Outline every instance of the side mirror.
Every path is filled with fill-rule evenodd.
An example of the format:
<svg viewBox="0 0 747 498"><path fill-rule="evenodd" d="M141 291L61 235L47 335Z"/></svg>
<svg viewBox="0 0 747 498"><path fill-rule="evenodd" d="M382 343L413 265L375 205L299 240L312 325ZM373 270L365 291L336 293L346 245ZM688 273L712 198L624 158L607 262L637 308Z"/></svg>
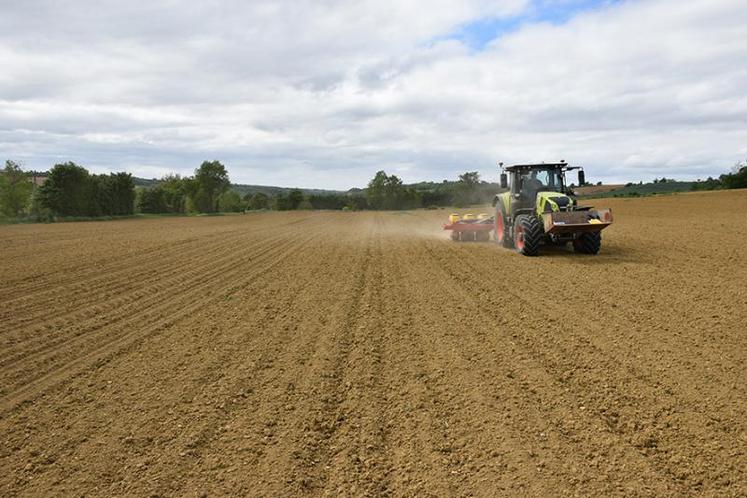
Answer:
<svg viewBox="0 0 747 498"><path fill-rule="evenodd" d="M582 186L586 184L584 170L579 170L578 173L578 180L579 186Z"/></svg>
<svg viewBox="0 0 747 498"><path fill-rule="evenodd" d="M508 188L508 182L506 173L501 173L500 178L500 187L504 189Z"/></svg>

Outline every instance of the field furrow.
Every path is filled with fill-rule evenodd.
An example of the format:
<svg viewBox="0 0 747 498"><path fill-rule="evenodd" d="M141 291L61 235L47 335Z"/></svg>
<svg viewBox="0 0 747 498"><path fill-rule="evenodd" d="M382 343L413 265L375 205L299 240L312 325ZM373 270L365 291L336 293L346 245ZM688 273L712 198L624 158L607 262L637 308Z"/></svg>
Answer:
<svg viewBox="0 0 747 498"><path fill-rule="evenodd" d="M615 211L616 222L604 232L602 253L590 258L562 248L543 248L540 258L527 258L491 243L455 243L441 229L447 211L379 212L305 212L0 227L4 261L0 273L0 469L0 492L5 496L95 495L118 496L741 496L747 494L747 370L747 291L746 216L724 221L712 214L747 210L744 190L603 201Z"/></svg>

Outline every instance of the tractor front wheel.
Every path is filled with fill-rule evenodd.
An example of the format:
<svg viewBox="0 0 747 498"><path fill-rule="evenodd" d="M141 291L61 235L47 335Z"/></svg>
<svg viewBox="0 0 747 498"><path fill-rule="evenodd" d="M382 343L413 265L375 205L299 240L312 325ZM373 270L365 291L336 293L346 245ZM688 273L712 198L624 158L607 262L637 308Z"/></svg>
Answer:
<svg viewBox="0 0 747 498"><path fill-rule="evenodd" d="M543 230L537 218L530 215L520 215L516 217L514 225L514 246L517 252L526 256L536 256L539 252L539 248L543 235Z"/></svg>
<svg viewBox="0 0 747 498"><path fill-rule="evenodd" d="M597 254L601 247L601 232L587 232L579 235L577 238L573 240L573 247L575 252L585 254Z"/></svg>

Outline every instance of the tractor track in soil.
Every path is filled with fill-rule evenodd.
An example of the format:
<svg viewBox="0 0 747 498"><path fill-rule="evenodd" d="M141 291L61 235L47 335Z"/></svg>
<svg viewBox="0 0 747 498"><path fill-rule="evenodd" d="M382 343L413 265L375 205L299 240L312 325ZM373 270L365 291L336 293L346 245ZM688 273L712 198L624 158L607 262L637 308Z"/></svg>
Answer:
<svg viewBox="0 0 747 498"><path fill-rule="evenodd" d="M203 218L174 218L41 226L0 226L0 242L5 258L0 277L0 493L9 496L69 495L440 496L550 495L739 496L747 495L747 373L747 339L742 332L747 321L747 257L742 249L747 219L722 220L710 214L747 209L747 193L736 191L602 201L615 210L616 223L605 231L601 255L591 258L556 248L529 259L491 243L454 243L439 229L447 212L370 213L298 212Z"/></svg>
<svg viewBox="0 0 747 498"><path fill-rule="evenodd" d="M98 263L93 271L87 270L76 276L80 281L63 284L52 284L44 290L27 294L14 292L5 302L9 309L24 309L24 313L8 315L7 320L8 326L0 334L5 335L27 325L38 321L45 316L48 306L63 297L69 302L74 302L76 298L82 299L84 303L94 306L99 303L88 303L91 294L95 294L99 301L108 299L117 294L125 294L131 290L137 290L154 282L162 283L164 278L178 278L184 270L182 262L199 256L203 259L207 259L218 251L229 249L240 240L242 233L233 230L227 233L209 234L201 238L188 239L171 246L153 249L145 254L138 254L134 257L116 261L116 264ZM146 261L158 261L162 264L155 273L152 267L145 265ZM56 318L62 321L70 316L64 314ZM189 272L197 272L200 268L188 268ZM69 268L65 270L75 272L77 268ZM120 281L126 277L125 283Z"/></svg>
<svg viewBox="0 0 747 498"><path fill-rule="evenodd" d="M20 355L19 359L32 365L16 370L3 363L3 384L10 387L5 395L0 410L6 411L40 393L59 382L58 377L74 375L117 354L145 335L152 335L187 315L196 312L211 299L201 296L222 293L227 290L242 286L242 280L229 281L227 285L223 283L243 258L234 256L220 261L218 266L200 270L206 275L177 283L187 286L193 284L188 291L178 294L177 299L159 300L158 296L143 303L135 302L131 308L125 307L122 312L116 312L104 325L92 326L81 334L77 334L60 345L52 341L50 347L39 350L33 350L26 355ZM255 278L270 270L292 251L283 246L273 245L273 239L255 253L248 260L260 265L254 272L241 276L242 279ZM294 241L292 248L299 249L304 240ZM64 356L64 363L60 366L53 361ZM273 262L263 267L261 263L274 258ZM33 374L20 377L32 369ZM84 351L79 357L78 351Z"/></svg>
<svg viewBox="0 0 747 498"><path fill-rule="evenodd" d="M236 256L234 252L238 240L231 240L221 245L214 251L204 251L206 264L198 264L177 274L163 274L160 270L151 278L143 279L141 284L133 283L130 276L123 292L127 291L127 286L137 286L137 292L99 303L102 296L98 295L96 304L69 311L55 318L53 322L37 327L32 327L24 334L27 339L16 342L0 358L0 367L6 367L19 357L26 359L36 354L40 350L52 349L69 340L64 334L64 324L73 322L76 328L71 332L74 340L80 337L86 338L86 333L93 330L97 333L106 331L107 326L119 324L125 316L130 316L149 310L163 299L162 294L178 286L198 285L198 289L211 289L210 284L211 280L234 268L246 259L272 257L280 237L269 237L247 247L247 250L260 249L251 256ZM51 340L40 334L44 331L53 330L58 337ZM22 355L11 356L16 347L22 350ZM105 309L114 311L104 314Z"/></svg>

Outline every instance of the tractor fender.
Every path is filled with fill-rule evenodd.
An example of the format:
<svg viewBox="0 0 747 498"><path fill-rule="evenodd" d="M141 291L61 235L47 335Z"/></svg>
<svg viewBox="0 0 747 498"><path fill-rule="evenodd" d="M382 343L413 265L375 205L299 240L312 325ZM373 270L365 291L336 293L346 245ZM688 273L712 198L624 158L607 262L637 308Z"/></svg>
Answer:
<svg viewBox="0 0 747 498"><path fill-rule="evenodd" d="M506 219L509 211L509 205L510 201L508 192L495 195L492 206L495 207L497 212L500 210Z"/></svg>

